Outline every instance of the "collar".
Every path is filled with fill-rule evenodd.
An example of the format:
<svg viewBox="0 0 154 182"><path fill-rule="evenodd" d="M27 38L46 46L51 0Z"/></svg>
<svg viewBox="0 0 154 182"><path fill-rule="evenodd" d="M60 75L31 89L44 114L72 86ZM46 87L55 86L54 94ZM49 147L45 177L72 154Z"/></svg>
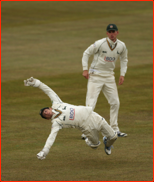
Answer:
<svg viewBox="0 0 154 182"><path fill-rule="evenodd" d="M61 111L57 109L52 109L53 114L51 118L52 120L56 118L62 114L62 111Z"/></svg>
<svg viewBox="0 0 154 182"><path fill-rule="evenodd" d="M112 51L116 48L117 44L117 40L114 42L107 37L106 39L109 47L111 50Z"/></svg>
<svg viewBox="0 0 154 182"><path fill-rule="evenodd" d="M113 42L113 41L108 38L110 37L107 37L107 39L111 46L112 45L116 45L117 43L117 38L115 42Z"/></svg>

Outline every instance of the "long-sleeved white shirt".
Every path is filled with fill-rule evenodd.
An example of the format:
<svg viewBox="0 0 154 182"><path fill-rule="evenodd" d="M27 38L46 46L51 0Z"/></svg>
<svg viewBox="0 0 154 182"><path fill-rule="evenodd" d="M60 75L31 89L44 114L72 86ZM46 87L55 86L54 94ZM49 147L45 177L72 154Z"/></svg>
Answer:
<svg viewBox="0 0 154 182"><path fill-rule="evenodd" d="M94 57L91 65L89 69L89 73L97 74L103 76L109 76L114 74L115 64L118 58L120 58L120 64L121 68L120 73L121 76L125 76L125 74L127 70L127 65L128 61L127 56L127 49L124 43L121 41L117 39L116 42L111 41L108 37L97 41L86 49L83 54L82 61L83 70L88 70L88 61L90 56L94 55Z"/></svg>
<svg viewBox="0 0 154 182"><path fill-rule="evenodd" d="M44 151L47 149L49 150L53 144L56 138L58 131L63 128L75 128L82 129L82 127L92 112L92 107L78 106L73 105L62 102L61 100L55 92L49 87L43 83L41 82L39 86L39 88L43 91L48 95L52 102L52 112L54 113L51 119L52 125L52 127L51 132L46 141L45 145L43 149Z"/></svg>

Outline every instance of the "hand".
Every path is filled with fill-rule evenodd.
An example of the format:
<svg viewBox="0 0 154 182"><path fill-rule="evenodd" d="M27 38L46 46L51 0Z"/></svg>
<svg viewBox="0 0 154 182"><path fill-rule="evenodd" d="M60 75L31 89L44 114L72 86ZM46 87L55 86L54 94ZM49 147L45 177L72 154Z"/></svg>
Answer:
<svg viewBox="0 0 154 182"><path fill-rule="evenodd" d="M82 75L87 79L89 79L89 75L88 70L84 70Z"/></svg>
<svg viewBox="0 0 154 182"><path fill-rule="evenodd" d="M41 151L37 154L37 158L41 160L45 159L46 157L44 152L42 151Z"/></svg>
<svg viewBox="0 0 154 182"><path fill-rule="evenodd" d="M41 160L45 159L48 153L49 153L49 149L47 148L42 148L44 149L37 154L37 158Z"/></svg>
<svg viewBox="0 0 154 182"><path fill-rule="evenodd" d="M41 83L40 80L36 79L35 79L32 77L26 80L24 80L24 84L25 86L29 86L38 87L40 84Z"/></svg>
<svg viewBox="0 0 154 182"><path fill-rule="evenodd" d="M124 76L120 76L119 81L119 85L122 85L124 81Z"/></svg>

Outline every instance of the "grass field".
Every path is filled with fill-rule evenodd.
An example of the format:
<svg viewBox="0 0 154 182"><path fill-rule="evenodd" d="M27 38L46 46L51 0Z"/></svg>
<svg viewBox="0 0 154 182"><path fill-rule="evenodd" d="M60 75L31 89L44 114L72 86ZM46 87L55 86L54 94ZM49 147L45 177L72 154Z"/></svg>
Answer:
<svg viewBox="0 0 154 182"><path fill-rule="evenodd" d="M1 144L1 180L5 181L153 181L153 39L153 6L152 2L99 2L95 1L71 2L16 2L7 2L1 1L1 8L2 23L1 34ZM97 150L90 149L80 137L81 133L75 129L64 129L59 132L55 142L50 151L45 161L37 160L36 155L43 147L51 129L51 122L40 119L39 112L40 108L51 105L50 101L46 95L40 90L36 88L24 87L23 80L32 76L39 79L51 87L60 97L65 102L77 105L85 105L86 90L87 80L82 77L82 71L81 60L83 52L93 42L106 36L105 30L107 25L113 21L119 27L119 34L118 38L126 43L128 49L129 57L128 71L126 75L124 84L118 87L121 107L119 113L119 126L122 131L128 133L128 138L119 138L116 142L111 156L105 155L103 143ZM103 95L104 94L100 94L95 111L104 117L109 121L109 106ZM115 70L116 81L118 82L119 74L119 62L117 62L117 66ZM100 134L100 139L102 142L102 137Z"/></svg>

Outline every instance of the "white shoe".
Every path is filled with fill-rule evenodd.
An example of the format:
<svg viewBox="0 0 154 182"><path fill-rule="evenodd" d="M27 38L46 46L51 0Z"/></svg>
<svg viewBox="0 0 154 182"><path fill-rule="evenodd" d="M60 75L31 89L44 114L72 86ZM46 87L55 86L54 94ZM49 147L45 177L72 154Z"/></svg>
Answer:
<svg viewBox="0 0 154 182"><path fill-rule="evenodd" d="M127 137L127 134L125 133L123 133L119 131L117 133L118 137Z"/></svg>
<svg viewBox="0 0 154 182"><path fill-rule="evenodd" d="M85 134L82 134L81 137L84 141L86 138L87 138Z"/></svg>

